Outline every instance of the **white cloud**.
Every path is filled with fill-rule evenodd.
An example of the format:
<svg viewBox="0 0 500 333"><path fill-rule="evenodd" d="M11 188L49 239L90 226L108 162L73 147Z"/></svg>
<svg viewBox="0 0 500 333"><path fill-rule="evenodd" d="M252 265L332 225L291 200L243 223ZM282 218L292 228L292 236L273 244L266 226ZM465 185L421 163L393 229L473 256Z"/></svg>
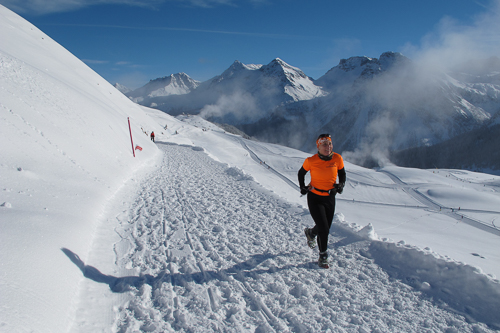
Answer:
<svg viewBox="0 0 500 333"><path fill-rule="evenodd" d="M108 64L109 62L110 61L104 60L100 60L86 59L82 59L83 62L89 65L96 64Z"/></svg>
<svg viewBox="0 0 500 333"><path fill-rule="evenodd" d="M169 2L174 2L192 6L209 8L219 5L235 5L238 0L53 0L49 1L43 0L0 0L0 4L12 10L17 13L36 15L43 15L51 13L73 11L86 7L96 5L112 4L155 8L164 3ZM267 2L264 0L247 0L252 3L262 3Z"/></svg>
<svg viewBox="0 0 500 333"><path fill-rule="evenodd" d="M229 115L231 117L238 119L239 121L244 120L246 121L258 119L260 116L260 112L255 99L252 95L244 91L237 91L230 95L224 95L219 98L216 104L210 105L205 105L200 112L200 116L204 118L223 118Z"/></svg>
<svg viewBox="0 0 500 333"><path fill-rule="evenodd" d="M35 15L41 15L58 12L64 12L77 10L84 7L103 4L111 4L126 5L148 7L153 7L163 2L163 0L87 0L53 0L49 1L43 0L0 0L1 4L17 13L25 13Z"/></svg>
<svg viewBox="0 0 500 333"><path fill-rule="evenodd" d="M465 25L449 17L444 17L437 26L436 30L423 37L420 46L408 44L402 52L417 61L428 65L433 65L440 69L444 69L472 59L477 59L486 58L495 55L500 57L500 0L494 0L489 3L486 11L475 17L473 23L469 25Z"/></svg>

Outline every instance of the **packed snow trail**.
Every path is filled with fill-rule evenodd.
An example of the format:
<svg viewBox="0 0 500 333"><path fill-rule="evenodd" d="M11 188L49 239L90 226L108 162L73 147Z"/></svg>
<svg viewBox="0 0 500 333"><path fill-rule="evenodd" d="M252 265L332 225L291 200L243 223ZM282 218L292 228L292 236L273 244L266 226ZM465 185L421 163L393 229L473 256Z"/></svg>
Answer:
<svg viewBox="0 0 500 333"><path fill-rule="evenodd" d="M428 299L420 292L393 278L368 255L372 242L334 226L330 241L331 268L327 270L317 268L317 250L308 249L302 228L313 225L308 212L301 207L288 203L262 187L240 170L213 160L201 148L171 144L157 143L164 152L162 165L143 180L134 203L116 230L123 239L115 245L118 266L137 272L139 276L120 277L97 282L108 283L113 291L128 294L128 301L116 306L112 332L163 332L168 331L195 332L431 332L490 332L484 324L469 324L462 316L443 309Z"/></svg>

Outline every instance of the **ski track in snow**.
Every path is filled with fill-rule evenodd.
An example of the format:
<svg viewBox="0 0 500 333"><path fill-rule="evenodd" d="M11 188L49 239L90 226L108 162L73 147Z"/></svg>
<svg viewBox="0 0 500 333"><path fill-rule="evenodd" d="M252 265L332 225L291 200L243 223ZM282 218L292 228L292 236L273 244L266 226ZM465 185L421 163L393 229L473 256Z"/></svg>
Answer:
<svg viewBox="0 0 500 333"><path fill-rule="evenodd" d="M369 250L384 252L383 246L374 249L371 241L356 236L333 224L329 248L331 267L328 271L317 267L317 249L307 248L303 228L313 224L308 211L298 205L290 204L259 185L241 170L213 160L201 148L171 144L157 143L164 154L162 165L140 184L136 200L131 204L127 219L123 218L117 230L127 245L117 244L117 266L135 270L139 276L119 278L110 286L114 292L129 293L128 301L115 307L114 332L166 332L170 331L193 332L466 332L491 332L484 324L470 323L462 316L438 304L417 290L394 278L371 258Z"/></svg>
<svg viewBox="0 0 500 333"><path fill-rule="evenodd" d="M394 182L398 186L400 186L403 191L407 193L411 196L418 202L422 203L426 209L436 211L441 211L442 208L448 210L447 215L457 220L457 221L466 223L472 226L493 234L499 236L500 236L500 229L495 227L494 225L489 225L482 221L466 216L463 214L458 214L457 211L449 207L445 207L445 206L431 199L424 194L403 182L399 177L390 172L385 170L379 171L387 174ZM489 211L481 210L474 210L474 211L487 213ZM464 211L470 211L472 210L465 209ZM494 213L499 213L497 212L491 212Z"/></svg>

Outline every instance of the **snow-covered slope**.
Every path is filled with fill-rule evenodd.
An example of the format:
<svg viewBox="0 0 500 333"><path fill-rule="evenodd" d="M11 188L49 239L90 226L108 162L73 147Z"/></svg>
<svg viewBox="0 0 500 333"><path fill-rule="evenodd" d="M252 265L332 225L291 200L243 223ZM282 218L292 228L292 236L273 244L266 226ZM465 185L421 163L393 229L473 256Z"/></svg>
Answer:
<svg viewBox="0 0 500 333"><path fill-rule="evenodd" d="M160 126L144 114L142 110L79 60L38 29L4 7L0 6L0 131L2 141L0 148L0 181L1 185L0 214L1 312L0 331L22 331L23 322L29 322L30 330L42 332L59 332L67 330L72 320L71 316L80 278L77 271L64 269L67 259L60 249L69 246L77 250L84 259L90 251L94 233L104 212L105 203L134 172L157 155L158 150L141 131L141 127L148 130L161 130ZM144 149L133 158L127 118L131 121L135 143ZM4 323L17 323L13 327Z"/></svg>
<svg viewBox="0 0 500 333"><path fill-rule="evenodd" d="M497 327L497 313L500 284L483 273L499 271L497 249L500 233L490 222L496 211L488 211L498 204L498 177L455 170L416 170L393 167L377 171L360 168L346 162L348 181L345 192L337 197L337 214L331 234L329 249L333 267L328 273L316 267L317 251L307 248L303 227L312 225L305 198L299 196L295 179L297 170L308 154L281 146L251 141L229 134L196 116L181 116L178 120L151 109L149 115L169 124L170 132L159 138L158 144L165 157L144 179L127 185L130 201L117 200L118 217L111 217L108 234L117 232L115 251L101 247L86 264L90 273L82 287L87 297L82 298L80 307L86 315L76 319L81 330L106 322L102 308L91 309L91 302L101 293L114 294L115 306L113 329L124 331L139 327L155 332L193 330L213 332L220 331L347 331L416 332L425 331L492 332L486 326ZM127 301L118 301L120 293L127 295ZM111 299L102 301L104 307Z"/></svg>
<svg viewBox="0 0 500 333"><path fill-rule="evenodd" d="M115 88L121 92L121 93L126 94L132 91L131 89L118 83L115 83L114 86Z"/></svg>

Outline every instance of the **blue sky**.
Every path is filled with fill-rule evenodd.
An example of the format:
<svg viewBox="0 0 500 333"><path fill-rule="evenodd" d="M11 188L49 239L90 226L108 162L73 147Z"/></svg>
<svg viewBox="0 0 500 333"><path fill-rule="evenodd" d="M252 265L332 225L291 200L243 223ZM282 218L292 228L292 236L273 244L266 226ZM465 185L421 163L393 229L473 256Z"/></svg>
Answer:
<svg viewBox="0 0 500 333"><path fill-rule="evenodd" d="M400 52L413 59L438 48L438 57L481 49L481 54L499 56L499 0L421 0L417 1L395 0L374 1L362 0L344 1L332 0L79 0L0 0L0 3L16 12L39 28L113 84L118 82L130 88L137 88L156 78L184 72L194 79L204 81L220 74L236 60L249 64L267 64L278 57L291 65L299 68L316 80L344 58L363 55L377 58L385 51Z"/></svg>

